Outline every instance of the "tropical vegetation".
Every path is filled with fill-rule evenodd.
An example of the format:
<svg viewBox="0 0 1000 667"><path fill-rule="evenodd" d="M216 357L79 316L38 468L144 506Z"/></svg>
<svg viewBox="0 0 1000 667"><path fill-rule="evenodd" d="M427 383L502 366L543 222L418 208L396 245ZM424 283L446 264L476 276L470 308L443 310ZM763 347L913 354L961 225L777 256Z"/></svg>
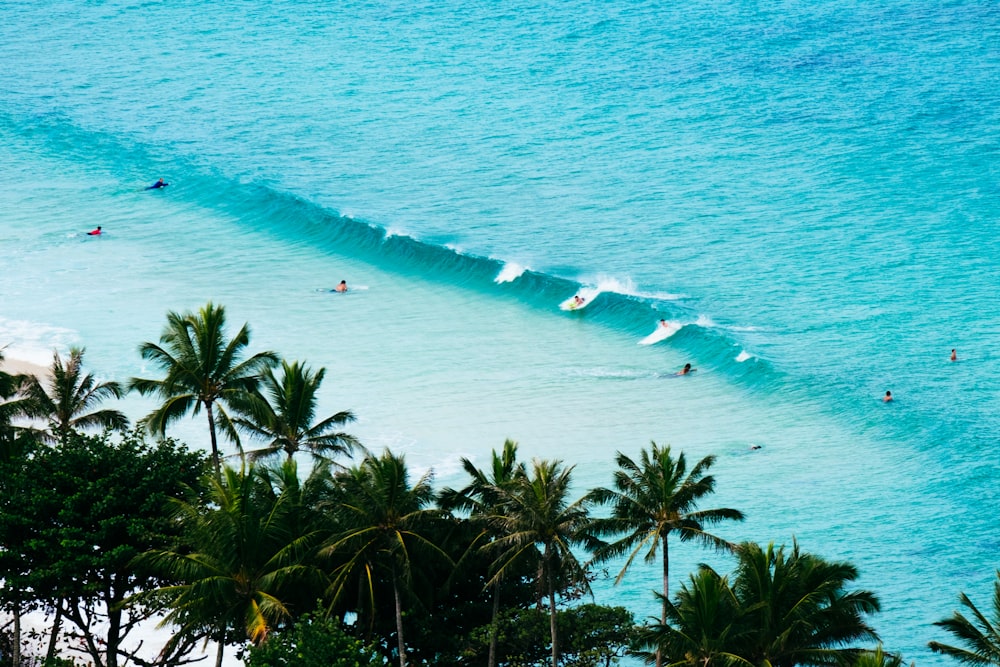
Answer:
<svg viewBox="0 0 1000 667"><path fill-rule="evenodd" d="M82 347L56 354L43 377L0 374L0 607L11 624L0 624L0 667L71 664L75 655L98 667L173 667L187 664L211 644L216 665L235 655L251 667L330 665L610 667L629 654L662 665L777 667L899 667L903 657L882 649L873 621L881 605L874 592L856 588L857 568L790 546L733 540L731 532L744 515L739 509L708 505L716 486L711 455L689 466L685 453L653 443L635 456L618 451L608 488L577 489L571 464L561 460L519 459L518 444L509 440L479 469L472 458L461 459L465 485L437 490L430 470L417 474L397 452L372 452L344 428L355 420L353 411L321 409L326 370L251 349L248 324L229 335L224 308L210 303L196 312L170 312L158 343L143 343L138 354L161 372L160 377L101 381L84 371ZM968 664L1000 665L1000 578L989 615L962 596L963 611L935 624L955 638L954 644L930 641L931 650ZM648 597L657 618L638 623L629 609L593 603L592 585L608 566L616 584L643 565L651 567L659 589ZM734 564L728 575L702 564L674 593L669 588L671 538L713 548ZM206 411L206 456L165 437L174 421ZM108 404L128 391L158 398L159 405L129 432L125 415ZM21 618L29 610L46 615L45 642L25 656ZM154 651L133 639L137 630L157 620L170 634ZM259 446L244 450L241 436Z"/></svg>

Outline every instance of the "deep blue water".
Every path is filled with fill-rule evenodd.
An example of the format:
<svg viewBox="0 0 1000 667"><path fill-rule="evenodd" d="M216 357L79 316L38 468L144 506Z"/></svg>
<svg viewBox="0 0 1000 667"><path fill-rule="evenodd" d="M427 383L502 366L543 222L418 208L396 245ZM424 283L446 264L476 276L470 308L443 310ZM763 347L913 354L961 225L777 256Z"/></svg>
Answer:
<svg viewBox="0 0 1000 667"><path fill-rule="evenodd" d="M854 562L885 608L873 621L889 648L922 665L943 663L924 648L963 590L986 605L997 562L997 439L1000 432L997 215L1000 205L1000 7L987 1L927 2L696 3L614 2L415 3L7 2L0 7L0 335L10 355L45 363L53 346L87 345L87 362L101 375L122 379L145 372L135 348L159 335L166 312L223 302L234 325L250 321L256 346L329 368L325 404L359 414L358 433L370 447L404 451L415 469L433 468L440 484L457 482L460 456L483 461L510 436L525 454L574 462L580 488L607 483L615 451L635 454L652 439L697 456L717 454L718 503L746 511L748 522L719 529L727 538L800 543L805 550ZM640 618L655 612L656 568L639 568L617 589L601 583L597 601L629 605ZM727 568L726 559L683 545L673 550L673 585L702 560ZM638 346L661 318L682 327L664 341ZM567 313L557 305L577 292L595 295L585 311ZM205 438L198 422L177 429L193 445ZM354 287L346 296L323 293L343 278ZM161 192L141 190L161 175L172 185ZM699 369L692 377L670 377L687 361ZM99 223L108 232L97 240L83 234Z"/></svg>

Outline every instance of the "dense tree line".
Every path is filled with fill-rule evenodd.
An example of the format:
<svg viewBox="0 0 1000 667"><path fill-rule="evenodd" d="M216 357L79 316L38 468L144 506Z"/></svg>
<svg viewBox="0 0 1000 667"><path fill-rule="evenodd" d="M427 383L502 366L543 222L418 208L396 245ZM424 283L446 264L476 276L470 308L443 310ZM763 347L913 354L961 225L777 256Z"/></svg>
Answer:
<svg viewBox="0 0 1000 667"><path fill-rule="evenodd" d="M343 428L355 419L348 409L320 418L316 400L326 373L266 351L248 355L250 329L246 324L229 338L223 308L209 304L196 313L169 313L161 339L138 348L162 375L103 384L83 371L84 350L73 348L65 359L55 354L47 377L0 375L0 602L12 621L0 635L0 666L23 667L20 619L25 612L42 609L51 620L46 662L58 666L57 643L61 635L94 666L171 666L191 663L196 648L214 642L218 666L227 647L235 647L250 667L367 665L610 667L628 652L662 665L780 667L901 665L902 657L883 651L870 619L880 608L873 592L851 588L858 572L850 563L830 561L792 546L731 543L710 531L716 525L744 519L737 508L702 508L716 488L711 455L689 466L684 454L653 443L636 458L618 453L611 486L574 495L573 466L559 460L519 460L516 442L507 441L482 470L463 458L468 483L460 489L436 489L430 474L414 479L402 455L371 452ZM589 603L597 564L618 562L620 583L639 560L661 568L660 619L639 625L627 609ZM963 596L970 619L959 612L939 623L961 646L930 642L931 649L973 664L1000 665L1000 580L991 620ZM728 576L703 565L670 596L670 538L732 553L736 568ZM210 458L166 438L166 429L179 418L205 411ZM158 397L161 403L132 430L124 414L101 405L129 391ZM172 631L155 659L126 638L153 617ZM224 458L220 440L234 446L236 458Z"/></svg>

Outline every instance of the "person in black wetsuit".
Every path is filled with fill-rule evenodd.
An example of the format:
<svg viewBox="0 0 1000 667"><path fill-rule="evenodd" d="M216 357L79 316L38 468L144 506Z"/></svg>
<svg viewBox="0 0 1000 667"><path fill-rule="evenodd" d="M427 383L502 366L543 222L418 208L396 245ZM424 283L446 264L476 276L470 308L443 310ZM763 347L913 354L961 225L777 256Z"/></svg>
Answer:
<svg viewBox="0 0 1000 667"><path fill-rule="evenodd" d="M145 188L146 190L157 189L166 187L170 184L165 182L163 178L159 178L157 182Z"/></svg>

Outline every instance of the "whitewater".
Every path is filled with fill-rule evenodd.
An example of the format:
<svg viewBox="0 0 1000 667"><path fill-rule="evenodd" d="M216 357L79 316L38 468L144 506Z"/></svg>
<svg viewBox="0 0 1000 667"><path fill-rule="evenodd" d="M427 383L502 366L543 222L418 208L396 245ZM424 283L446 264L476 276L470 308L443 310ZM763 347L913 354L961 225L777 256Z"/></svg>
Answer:
<svg viewBox="0 0 1000 667"><path fill-rule="evenodd" d="M950 639L931 624L956 610L962 590L988 609L1000 538L996 517L1000 412L996 223L1000 200L1000 10L986 0L786 3L518 2L237 3L181 1L169 3L7 2L0 6L0 340L9 356L47 365L53 350L85 345L87 365L104 379L149 376L136 348L159 337L167 313L223 303L233 327L250 322L253 347L329 369L320 408L357 413L356 433L370 449L402 452L415 471L434 470L437 486L461 483L460 457L482 464L510 437L525 457L559 458L572 465L579 490L609 484L616 451L635 456L652 439L694 457L717 455L715 505L739 508L749 519L718 529L725 539L785 543L856 565L884 608L872 621L888 649L922 665L946 664L925 645ZM657 567L636 567L620 586L598 579L597 602L626 605L640 620L656 613ZM702 561L728 571L731 559L684 544L671 550L672 590ZM201 421L179 424L174 434L194 446L207 446ZM586 293L587 308L567 313L558 304ZM137 419L150 405L130 396L123 409ZM353 288L344 295L329 292L342 279ZM143 190L161 176L169 188ZM698 372L675 377L686 362Z"/></svg>

